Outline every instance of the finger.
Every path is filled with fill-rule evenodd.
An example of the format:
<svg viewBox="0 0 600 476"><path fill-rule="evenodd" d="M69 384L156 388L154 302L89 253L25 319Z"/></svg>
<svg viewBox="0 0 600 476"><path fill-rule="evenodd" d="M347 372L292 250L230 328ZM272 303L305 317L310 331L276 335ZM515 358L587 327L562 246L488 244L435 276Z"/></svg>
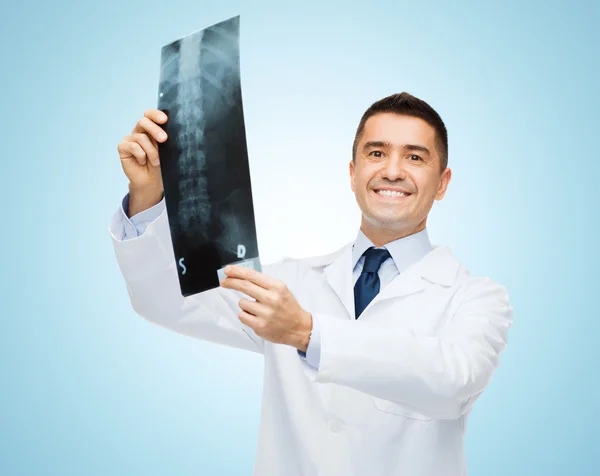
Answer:
<svg viewBox="0 0 600 476"><path fill-rule="evenodd" d="M283 290L285 288L285 284L281 281L273 277L252 269L238 265L227 265L224 270L225 274L230 277L247 280L265 289Z"/></svg>
<svg viewBox="0 0 600 476"><path fill-rule="evenodd" d="M145 152L147 157L155 167L159 164L159 157L158 150L148 135L143 133L135 133L130 136L132 140L138 143L142 147Z"/></svg>
<svg viewBox="0 0 600 476"><path fill-rule="evenodd" d="M244 311L254 316L261 317L265 318L270 309L268 306L257 301L253 301L243 298L239 302L239 307Z"/></svg>
<svg viewBox="0 0 600 476"><path fill-rule="evenodd" d="M262 288L251 282L246 280L228 277L221 282L221 286L227 288L237 290L244 293L260 302L268 302L269 291L263 288Z"/></svg>
<svg viewBox="0 0 600 476"><path fill-rule="evenodd" d="M162 124L168 120L167 116L165 112L155 109L149 109L144 112L144 117L146 117L154 122Z"/></svg>
<svg viewBox="0 0 600 476"><path fill-rule="evenodd" d="M159 142L164 142L167 138L167 134L162 128L147 117L142 117L138 122L131 133L146 133L155 140Z"/></svg>
<svg viewBox="0 0 600 476"><path fill-rule="evenodd" d="M128 154L134 157L140 165L145 165L147 157L146 158L146 153L142 147L137 142L126 140L119 144L118 150L120 154L123 153Z"/></svg>
<svg viewBox="0 0 600 476"><path fill-rule="evenodd" d="M241 322L251 328L256 332L261 328L262 324L261 320L255 316L252 315L244 311L243 311L237 315Z"/></svg>

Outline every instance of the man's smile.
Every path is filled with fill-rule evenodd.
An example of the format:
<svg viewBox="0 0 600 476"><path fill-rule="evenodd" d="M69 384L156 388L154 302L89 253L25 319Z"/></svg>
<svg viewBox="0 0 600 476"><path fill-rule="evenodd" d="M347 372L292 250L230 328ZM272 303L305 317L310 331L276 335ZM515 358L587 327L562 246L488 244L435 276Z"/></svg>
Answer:
<svg viewBox="0 0 600 476"><path fill-rule="evenodd" d="M401 200L406 198L412 195L412 194L405 191L401 189L384 188L380 189L372 190L378 198L386 200Z"/></svg>

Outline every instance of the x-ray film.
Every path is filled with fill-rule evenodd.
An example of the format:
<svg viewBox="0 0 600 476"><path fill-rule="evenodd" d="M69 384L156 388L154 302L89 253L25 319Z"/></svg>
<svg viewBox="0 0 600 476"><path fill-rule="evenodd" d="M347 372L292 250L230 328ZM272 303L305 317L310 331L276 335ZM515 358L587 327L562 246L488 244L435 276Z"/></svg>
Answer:
<svg viewBox="0 0 600 476"><path fill-rule="evenodd" d="M187 296L217 287L224 277L223 268L228 264L239 264L261 271L257 242L240 82L239 57L239 15L186 36L162 47L158 107L168 115L168 122L162 126L168 134L167 142L159 143L159 149L166 207L182 295Z"/></svg>

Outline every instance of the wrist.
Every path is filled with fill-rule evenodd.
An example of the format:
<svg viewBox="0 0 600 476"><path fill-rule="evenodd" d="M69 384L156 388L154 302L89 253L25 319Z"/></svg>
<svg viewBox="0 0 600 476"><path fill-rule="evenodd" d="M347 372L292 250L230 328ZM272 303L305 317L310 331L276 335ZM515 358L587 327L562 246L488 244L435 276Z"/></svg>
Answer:
<svg viewBox="0 0 600 476"><path fill-rule="evenodd" d="M306 320L305 318L306 326L302 330L300 340L296 348L304 353L306 353L309 345L312 332L313 325L312 316L310 313L306 312Z"/></svg>
<svg viewBox="0 0 600 476"><path fill-rule="evenodd" d="M163 190L153 189L154 190L144 189L136 189L129 184L129 208L128 212L129 218L158 204L163 199Z"/></svg>

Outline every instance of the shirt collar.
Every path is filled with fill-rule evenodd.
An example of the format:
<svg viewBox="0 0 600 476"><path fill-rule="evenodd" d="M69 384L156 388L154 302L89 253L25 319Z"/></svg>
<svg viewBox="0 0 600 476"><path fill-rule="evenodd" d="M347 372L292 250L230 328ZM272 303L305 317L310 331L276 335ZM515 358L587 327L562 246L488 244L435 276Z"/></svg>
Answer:
<svg viewBox="0 0 600 476"><path fill-rule="evenodd" d="M409 267L423 258L433 249L429 239L427 230L425 227L423 230L413 234L396 240L386 244L380 248L384 248L388 250L400 274ZM353 246L352 257L352 268L354 269L362 256L367 249L375 246L360 228L357 237Z"/></svg>

